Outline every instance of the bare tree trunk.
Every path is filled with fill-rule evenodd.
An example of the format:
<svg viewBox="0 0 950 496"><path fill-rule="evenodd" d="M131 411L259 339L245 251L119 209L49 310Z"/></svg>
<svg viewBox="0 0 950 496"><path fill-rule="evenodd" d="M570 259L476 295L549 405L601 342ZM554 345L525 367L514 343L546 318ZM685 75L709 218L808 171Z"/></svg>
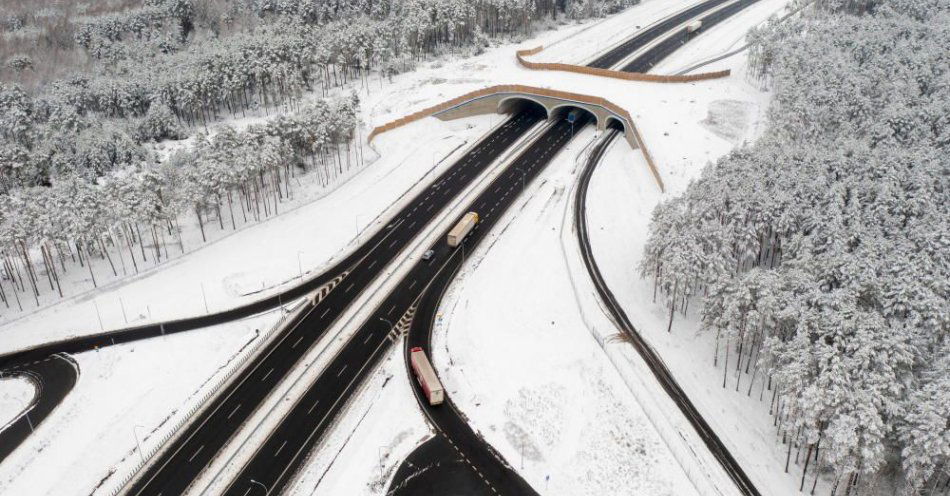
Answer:
<svg viewBox="0 0 950 496"><path fill-rule="evenodd" d="M132 261L134 269L137 274L139 270L137 266L137 262L134 256L134 251L131 242L129 234L122 228L122 234L125 239L130 253L130 257Z"/></svg>
<svg viewBox="0 0 950 496"><path fill-rule="evenodd" d="M97 236L97 240L105 258L107 259L113 272L115 277L118 277L118 275L114 264L111 259L111 255L109 255L108 251L101 237L102 236Z"/></svg>
<svg viewBox="0 0 950 496"><path fill-rule="evenodd" d="M672 326L675 307L675 297L677 290L678 285L678 281L675 281L674 286L673 293L669 296L671 296L670 303L670 310L668 328L668 333L671 333Z"/></svg>
<svg viewBox="0 0 950 496"><path fill-rule="evenodd" d="M92 281L95 289L98 286L93 273L91 260L87 257L87 267ZM82 254L84 250L81 244L77 243L77 250L81 259L83 258ZM86 252L88 256L88 251L86 251Z"/></svg>
<svg viewBox="0 0 950 496"><path fill-rule="evenodd" d="M144 245L145 241L141 234L140 227L136 221L135 227L138 239L140 243L141 253L142 253L143 261L147 261L145 249Z"/></svg>
<svg viewBox="0 0 950 496"><path fill-rule="evenodd" d="M48 246L42 245L41 249L45 250L46 255L49 260L49 269L51 272L55 282L60 297L63 297L60 281L56 272L54 259L53 261L52 254Z"/></svg>
<svg viewBox="0 0 950 496"><path fill-rule="evenodd" d="M203 226L203 221L201 215L200 209L197 207L195 209L198 220L203 242L207 242L206 238L205 233Z"/></svg>
<svg viewBox="0 0 950 496"><path fill-rule="evenodd" d="M805 464L803 470L799 491L801 492L803 489L809 463L814 445L809 444L809 445L805 460Z"/></svg>
<svg viewBox="0 0 950 496"><path fill-rule="evenodd" d="M727 380L728 367L729 351L729 342L727 337L725 347L724 370L722 387L725 389Z"/></svg>

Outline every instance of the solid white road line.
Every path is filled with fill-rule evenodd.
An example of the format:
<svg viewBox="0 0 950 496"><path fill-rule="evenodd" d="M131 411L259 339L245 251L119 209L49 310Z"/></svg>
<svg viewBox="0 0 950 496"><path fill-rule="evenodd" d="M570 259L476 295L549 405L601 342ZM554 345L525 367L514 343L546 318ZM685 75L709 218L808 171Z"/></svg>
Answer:
<svg viewBox="0 0 950 496"><path fill-rule="evenodd" d="M205 445L201 445L198 449L198 450L194 452L188 460L189 463L203 450L204 446Z"/></svg>

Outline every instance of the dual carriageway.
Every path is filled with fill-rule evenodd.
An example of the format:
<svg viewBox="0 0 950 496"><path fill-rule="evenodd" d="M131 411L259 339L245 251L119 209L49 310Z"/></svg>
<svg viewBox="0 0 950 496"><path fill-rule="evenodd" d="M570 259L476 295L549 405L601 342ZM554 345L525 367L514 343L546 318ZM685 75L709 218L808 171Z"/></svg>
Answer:
<svg viewBox="0 0 950 496"><path fill-rule="evenodd" d="M257 483L266 487L269 494L280 494L293 480L294 476L346 406L391 347L403 342L408 374L409 350L419 346L430 355L431 328L441 297L465 260L465 251L474 249L525 188L593 117L580 108L547 118L542 107L525 99L504 122L474 146L390 219L382 228L347 257L322 274L286 292L225 312L46 345L14 356L0 357L0 366L18 366L59 352L80 352L102 346L218 324L277 307L280 302L299 298L334 280L335 284L323 299L309 303L271 339L248 365L217 393L147 465L129 485L124 494L160 496L185 493L284 379L300 366L302 358L333 327L362 292L408 249L439 213L449 207L508 150L534 130L536 135L465 208L482 216L478 228L459 246L451 249L441 236L431 247L433 257L416 262L380 302L260 444L227 487L224 494L246 496ZM480 480L486 494L537 494L471 427L449 398L443 406L431 408L418 384L413 380L415 394L428 420L472 471L472 480ZM654 63L670 52L671 41L689 20L738 11L752 0L708 0L652 25L594 60L590 66L631 71ZM739 484L745 494L757 494L751 484ZM730 471L749 482L736 464ZM602 139L609 141L619 131L609 130ZM397 338L408 329L406 340Z"/></svg>

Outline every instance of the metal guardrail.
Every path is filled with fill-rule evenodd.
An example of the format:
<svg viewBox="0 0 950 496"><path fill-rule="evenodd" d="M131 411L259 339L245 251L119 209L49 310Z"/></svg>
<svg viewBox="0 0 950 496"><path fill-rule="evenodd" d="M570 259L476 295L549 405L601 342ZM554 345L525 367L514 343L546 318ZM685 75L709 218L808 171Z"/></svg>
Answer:
<svg viewBox="0 0 950 496"><path fill-rule="evenodd" d="M151 461L153 457L167 445L168 441L177 435L183 426L191 420L197 411L206 406L209 399L220 391L221 387L229 382L232 377L251 359L274 332L280 329L289 321L293 321L299 311L307 307L311 298L304 298L297 303L295 308L283 312L279 320L267 330L260 334L254 344L244 350L243 355L230 363L227 370L185 413L180 415L178 420L172 428L146 453L129 469L125 475L109 494L115 496L121 493L129 482Z"/></svg>

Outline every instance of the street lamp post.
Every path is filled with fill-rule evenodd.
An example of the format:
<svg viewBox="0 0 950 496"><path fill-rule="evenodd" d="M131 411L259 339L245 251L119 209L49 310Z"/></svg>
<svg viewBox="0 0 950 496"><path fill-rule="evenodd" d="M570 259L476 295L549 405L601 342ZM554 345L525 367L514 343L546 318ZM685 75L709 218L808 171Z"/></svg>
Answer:
<svg viewBox="0 0 950 496"><path fill-rule="evenodd" d="M264 484L253 479L250 479L250 483L258 485L261 487L265 490L265 496L269 494L269 490L267 486L264 485Z"/></svg>
<svg viewBox="0 0 950 496"><path fill-rule="evenodd" d="M145 464L144 455L141 444L138 437L136 429L140 427L145 428L142 426L137 424L133 426L133 434L135 438L140 456L141 461L143 465Z"/></svg>
<svg viewBox="0 0 950 496"><path fill-rule="evenodd" d="M379 446L378 449L378 453L380 472L380 480L382 483L384 468L382 454L382 450L388 448L385 446Z"/></svg>
<svg viewBox="0 0 950 496"><path fill-rule="evenodd" d="M523 169L519 168L515 169L522 173L522 193L524 193L526 184L526 173Z"/></svg>
<svg viewBox="0 0 950 496"><path fill-rule="evenodd" d="M302 275L302 266L301 259L300 257L302 253L301 251L297 251L298 269L299 275L299 277L302 281L303 276Z"/></svg>

